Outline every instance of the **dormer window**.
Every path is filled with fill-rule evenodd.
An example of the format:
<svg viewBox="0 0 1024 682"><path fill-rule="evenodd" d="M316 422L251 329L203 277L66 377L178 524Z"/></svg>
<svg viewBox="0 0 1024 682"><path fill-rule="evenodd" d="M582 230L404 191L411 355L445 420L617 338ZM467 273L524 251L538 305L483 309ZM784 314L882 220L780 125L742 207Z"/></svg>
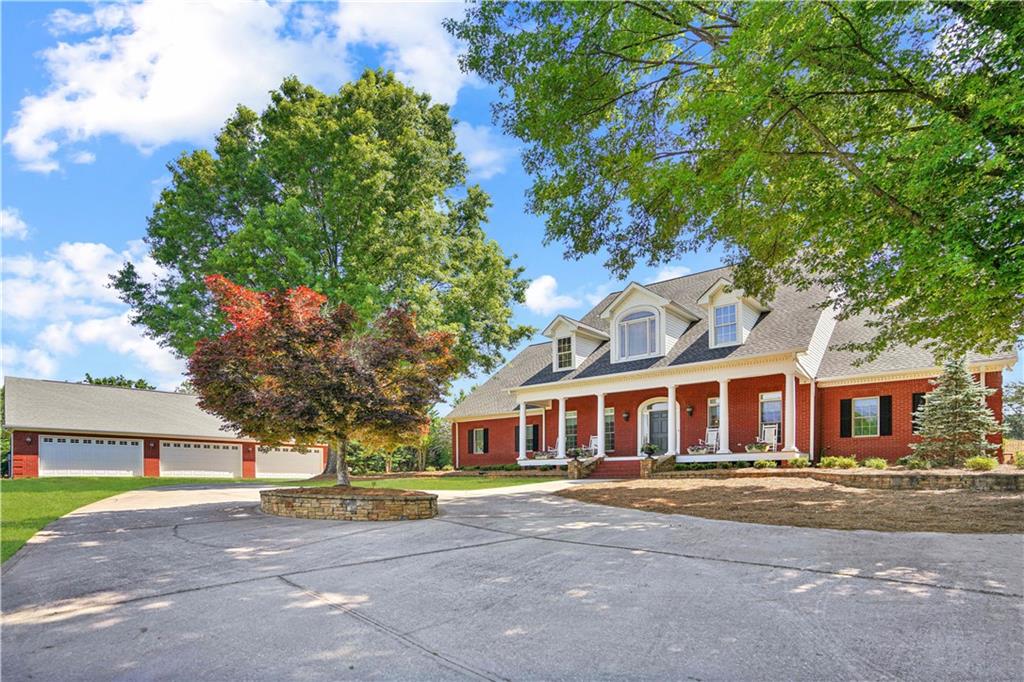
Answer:
<svg viewBox="0 0 1024 682"><path fill-rule="evenodd" d="M619 358L624 359L636 357L643 357L656 354L658 349L657 332L657 316L651 311L639 311L623 316L618 324Z"/></svg>
<svg viewBox="0 0 1024 682"><path fill-rule="evenodd" d="M556 368L560 370L573 368L573 360L572 337L561 337L556 340Z"/></svg>
<svg viewBox="0 0 1024 682"><path fill-rule="evenodd" d="M737 304L732 304L717 306L714 309L714 342L715 346L734 344L738 341Z"/></svg>

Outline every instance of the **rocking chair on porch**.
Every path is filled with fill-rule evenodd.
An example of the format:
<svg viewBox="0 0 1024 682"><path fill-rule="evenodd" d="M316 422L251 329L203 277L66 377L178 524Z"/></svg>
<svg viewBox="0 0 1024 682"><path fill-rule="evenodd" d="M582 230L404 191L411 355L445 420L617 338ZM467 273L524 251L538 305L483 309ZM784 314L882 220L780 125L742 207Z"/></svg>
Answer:
<svg viewBox="0 0 1024 682"><path fill-rule="evenodd" d="M554 459L558 457L559 444L561 439L556 439L555 447L549 448L539 451L534 454L534 459Z"/></svg>
<svg viewBox="0 0 1024 682"><path fill-rule="evenodd" d="M704 439L699 440L697 444L688 448L688 453L692 455L714 454L718 449L718 440L719 430L716 428L708 428Z"/></svg>

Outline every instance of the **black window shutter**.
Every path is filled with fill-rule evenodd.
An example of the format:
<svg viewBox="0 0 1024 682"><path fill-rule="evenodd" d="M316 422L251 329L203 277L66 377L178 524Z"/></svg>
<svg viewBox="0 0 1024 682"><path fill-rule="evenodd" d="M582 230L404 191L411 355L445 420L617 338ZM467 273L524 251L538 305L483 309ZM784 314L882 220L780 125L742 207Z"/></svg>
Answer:
<svg viewBox="0 0 1024 682"><path fill-rule="evenodd" d="M475 429L469 429L468 432L468 448L467 452L471 454L475 454L474 451L474 437Z"/></svg>
<svg viewBox="0 0 1024 682"><path fill-rule="evenodd" d="M518 423L514 427L514 444L513 449L517 454L519 450L520 434L520 429Z"/></svg>
<svg viewBox="0 0 1024 682"><path fill-rule="evenodd" d="M484 454L488 453L489 449L489 429L485 428L483 431L483 452Z"/></svg>
<svg viewBox="0 0 1024 682"><path fill-rule="evenodd" d="M531 451L535 451L538 449L539 437L539 425L535 424L532 427L532 442L530 443L530 447Z"/></svg>
<svg viewBox="0 0 1024 682"><path fill-rule="evenodd" d="M840 437L845 438L851 437L852 433L852 399L842 399L840 402Z"/></svg>
<svg viewBox="0 0 1024 682"><path fill-rule="evenodd" d="M919 429L919 425L917 422L917 413L920 408L925 402L925 393L912 393L912 414L911 418L912 424L912 432L917 433Z"/></svg>
<svg viewBox="0 0 1024 682"><path fill-rule="evenodd" d="M892 435L892 395L884 395L879 397L879 434L882 436L888 436Z"/></svg>

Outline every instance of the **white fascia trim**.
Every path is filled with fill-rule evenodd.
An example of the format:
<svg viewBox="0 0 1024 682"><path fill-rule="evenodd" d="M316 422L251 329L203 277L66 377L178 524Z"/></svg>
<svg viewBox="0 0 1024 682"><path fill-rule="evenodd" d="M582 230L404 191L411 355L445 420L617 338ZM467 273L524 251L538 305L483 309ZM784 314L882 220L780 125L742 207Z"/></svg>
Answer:
<svg viewBox="0 0 1024 682"><path fill-rule="evenodd" d="M444 417L444 419L452 423L459 423L480 421L496 419L513 418L518 420L518 411L514 412L498 413L477 416L449 417ZM527 416L536 416L541 415L545 412L545 408L533 408L527 410Z"/></svg>
<svg viewBox="0 0 1024 682"><path fill-rule="evenodd" d="M826 387L873 383L884 381L892 381L911 380L937 377L943 369L934 365L933 367L905 370L895 370L880 372L867 373L859 375L840 375L820 378L816 380L819 387ZM978 372L999 371L1012 367L1016 362L1003 359L1002 361L986 361L975 363L968 363L968 371L974 373Z"/></svg>
<svg viewBox="0 0 1024 682"><path fill-rule="evenodd" d="M16 430L52 434L75 434L105 436L129 436L139 438L147 438L164 439L168 438L186 440L200 440L208 442L244 443L260 443L257 439L242 437L234 437L226 435L210 436L191 434L179 434L138 432L127 430L93 429L69 428L48 426L44 427L34 426L24 426L5 424L3 428L8 431Z"/></svg>
<svg viewBox="0 0 1024 682"><path fill-rule="evenodd" d="M695 374L701 371L759 366L775 361L793 362L796 354L806 348L795 348L782 351L745 357L739 360L725 361L708 361L677 366L663 367L591 377L514 387L505 389L508 393L515 395L521 392L531 392L537 389L563 389L567 388L576 390L557 390L550 393L547 397L573 397L579 395L590 395L588 391L579 391L587 386L604 384L612 386L606 392L614 392L633 389L616 389L613 385L630 379L643 378L657 379L662 377L673 376L682 379L688 374ZM748 376L760 376L756 372ZM681 382L685 383L701 383L699 382Z"/></svg>
<svg viewBox="0 0 1024 682"><path fill-rule="evenodd" d="M599 340L609 340L609 335L595 328L560 313L549 323L541 333L548 338L555 339L556 337L552 336L554 327L561 321L572 328L574 332L590 336Z"/></svg>

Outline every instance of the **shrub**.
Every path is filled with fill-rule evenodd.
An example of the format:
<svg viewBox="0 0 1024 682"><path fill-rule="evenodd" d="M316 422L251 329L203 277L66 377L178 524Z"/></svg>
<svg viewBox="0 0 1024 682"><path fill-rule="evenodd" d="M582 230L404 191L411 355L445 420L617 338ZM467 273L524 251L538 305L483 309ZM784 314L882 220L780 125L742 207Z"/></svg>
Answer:
<svg viewBox="0 0 1024 682"><path fill-rule="evenodd" d="M425 471L430 472L435 472L438 470L437 467L431 466L427 466L426 468L425 466Z"/></svg>
<svg viewBox="0 0 1024 682"><path fill-rule="evenodd" d="M981 456L975 456L966 459L964 462L964 467L970 470L979 471L988 471L994 469L998 463L997 459L993 457Z"/></svg>
<svg viewBox="0 0 1024 682"><path fill-rule="evenodd" d="M776 461L772 460L758 460L753 463L754 468L776 468L778 465Z"/></svg>
<svg viewBox="0 0 1024 682"><path fill-rule="evenodd" d="M931 461L917 457L902 458L905 459L904 466L908 469L914 470L925 469L931 469Z"/></svg>
<svg viewBox="0 0 1024 682"><path fill-rule="evenodd" d="M798 457L792 459L788 461L788 466L794 468L803 468L807 467L811 464L808 459L804 457Z"/></svg>
<svg viewBox="0 0 1024 682"><path fill-rule="evenodd" d="M448 464L444 466L440 469L443 471L453 471L454 469L453 465Z"/></svg>
<svg viewBox="0 0 1024 682"><path fill-rule="evenodd" d="M1024 469L1024 451L1018 452L1014 455L1014 462L1016 467Z"/></svg>
<svg viewBox="0 0 1024 682"><path fill-rule="evenodd" d="M884 458L873 457L864 460L860 466L864 467L882 470L887 468L888 464Z"/></svg>
<svg viewBox="0 0 1024 682"><path fill-rule="evenodd" d="M690 463L678 463L674 465L674 470L679 471L687 471L706 470L739 468L745 465L741 462L694 462Z"/></svg>
<svg viewBox="0 0 1024 682"><path fill-rule="evenodd" d="M847 469L856 468L858 464L855 456L826 456L821 459L820 466L824 468L834 468Z"/></svg>

